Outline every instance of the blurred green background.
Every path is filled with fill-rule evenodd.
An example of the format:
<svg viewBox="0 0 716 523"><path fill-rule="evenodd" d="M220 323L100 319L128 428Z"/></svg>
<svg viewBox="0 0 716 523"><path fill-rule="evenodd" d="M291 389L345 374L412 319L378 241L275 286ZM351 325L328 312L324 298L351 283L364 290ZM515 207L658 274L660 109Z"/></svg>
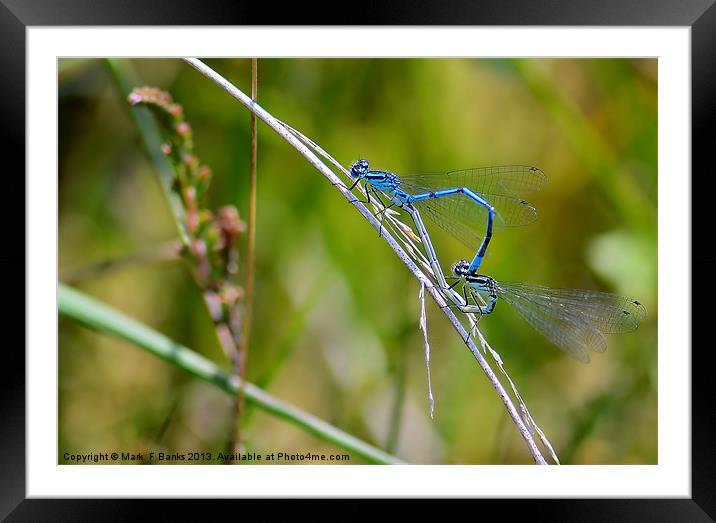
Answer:
<svg viewBox="0 0 716 523"><path fill-rule="evenodd" d="M530 199L539 211L539 221L527 227L497 229L481 271L498 279L614 292L637 298L647 306L648 317L636 332L608 338L609 349L584 366L553 347L506 305L481 322L481 331L501 355L532 415L551 441L563 464L657 463L657 63L656 59L259 59L259 104L314 140L346 166L363 156L375 167L405 174L507 164L538 165L550 178L546 190ZM436 418L429 417L417 282L376 232L332 186L275 133L259 121L256 286L255 310L248 378L276 396L412 463L532 463L525 444L477 363L434 303L427 300ZM154 250L176 238L176 228L125 101L105 60L59 60L59 268L61 281L87 264ZM116 450L219 451L224 449L229 413L229 397L131 345L89 330L61 317L59 327L59 453ZM169 90L193 127L197 156L214 170L209 207L234 203L245 220L248 211L249 113L244 107L181 60L132 60L142 83ZM72 284L228 368L200 293L183 261L137 263L74 280ZM260 411L249 408L242 430L246 450L337 453L342 451ZM207 60L207 64L250 93L250 60ZM462 245L433 227L431 233L444 265L472 255Z"/></svg>

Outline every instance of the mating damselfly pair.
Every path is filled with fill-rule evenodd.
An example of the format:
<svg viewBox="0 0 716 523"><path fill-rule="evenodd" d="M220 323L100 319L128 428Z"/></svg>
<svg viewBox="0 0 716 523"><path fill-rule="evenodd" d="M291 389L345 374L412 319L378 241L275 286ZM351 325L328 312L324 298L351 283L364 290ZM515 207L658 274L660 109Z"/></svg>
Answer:
<svg viewBox="0 0 716 523"><path fill-rule="evenodd" d="M351 190L362 180L365 184L363 188L369 203L372 195L383 208L381 213L394 206L407 211L413 219L427 258L440 289L456 308L467 314L487 315L493 312L499 298L512 305L528 323L557 347L582 362L589 362L588 351L602 352L606 350L605 334L634 331L645 315L645 308L639 301L609 293L574 289L555 289L531 284L502 282L478 273L493 234L493 225L520 226L532 223L536 218L536 208L523 197L542 189L546 182L546 175L537 167L520 165L478 168L441 173L400 176L388 171L370 170L368 160L361 159L351 166L350 173L354 180ZM470 248L476 250L472 261L462 260L453 265L453 276L446 278L419 211L423 211L430 220ZM453 290L460 283L462 287L460 294ZM448 286L447 280L453 278L457 281Z"/></svg>

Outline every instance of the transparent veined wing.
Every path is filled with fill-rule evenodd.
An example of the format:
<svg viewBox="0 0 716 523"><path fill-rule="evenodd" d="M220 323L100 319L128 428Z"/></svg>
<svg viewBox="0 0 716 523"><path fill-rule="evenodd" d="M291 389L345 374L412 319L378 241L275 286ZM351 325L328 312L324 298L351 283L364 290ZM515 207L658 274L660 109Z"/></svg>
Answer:
<svg viewBox="0 0 716 523"><path fill-rule="evenodd" d="M519 199L523 196L535 193L541 190L547 182L547 177L541 170L533 166L513 165L475 168L453 171L446 173L433 173L406 175L399 175L401 182L431 189L440 189L456 187L468 187L482 195L507 196Z"/></svg>
<svg viewBox="0 0 716 523"><path fill-rule="evenodd" d="M475 249L481 242L484 235L487 219L487 210L482 206L469 197L463 194L456 194L444 197L426 199L413 203L423 215L471 249ZM485 197L497 212L495 224L500 225L526 225L533 222L536 218L536 209L526 201L511 197L491 195ZM415 186L410 189L417 189L416 193L431 189Z"/></svg>
<svg viewBox="0 0 716 523"><path fill-rule="evenodd" d="M603 352L607 349L604 333L621 333L635 330L646 314L645 308L639 301L613 294L595 291L571 289L554 289L546 287L521 283L500 282L498 292L501 299L512 305L529 324L558 347L570 355L583 362L589 362L588 351Z"/></svg>
<svg viewBox="0 0 716 523"><path fill-rule="evenodd" d="M417 194L451 188L468 187L486 199L496 209L495 225L512 226L521 226L530 224L536 220L537 214L535 207L521 197L538 191L546 184L547 178L542 171L532 166L511 165L468 169L443 173L432 173L400 176L401 188L411 194ZM462 194L457 194L444 197L427 199L415 203L420 209L424 209L427 217L469 247L473 248L481 243L487 218L487 211L469 197Z"/></svg>

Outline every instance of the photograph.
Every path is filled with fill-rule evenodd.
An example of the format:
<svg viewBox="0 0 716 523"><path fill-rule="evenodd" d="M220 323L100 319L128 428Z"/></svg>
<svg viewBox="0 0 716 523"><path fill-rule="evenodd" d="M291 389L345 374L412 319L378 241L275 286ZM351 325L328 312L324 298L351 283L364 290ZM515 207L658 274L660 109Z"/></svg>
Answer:
<svg viewBox="0 0 716 523"><path fill-rule="evenodd" d="M659 58L57 58L58 230L57 465L74 465L658 465L658 248Z"/></svg>

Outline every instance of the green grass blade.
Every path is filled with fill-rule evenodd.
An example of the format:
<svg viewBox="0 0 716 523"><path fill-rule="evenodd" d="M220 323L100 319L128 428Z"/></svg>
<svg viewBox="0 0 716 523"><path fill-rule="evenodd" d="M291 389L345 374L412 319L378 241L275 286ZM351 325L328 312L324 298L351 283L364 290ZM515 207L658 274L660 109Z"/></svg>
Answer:
<svg viewBox="0 0 716 523"><path fill-rule="evenodd" d="M132 319L104 304L66 285L59 284L58 295L58 303L59 313L95 330L113 335L121 339L131 342L196 377L215 385L231 395L238 394L240 382L238 378L227 373L199 354L156 331ZM245 398L257 407L343 449L354 453L369 462L383 464L402 464L398 458L382 451L310 414L282 402L251 383L246 382L244 388Z"/></svg>

